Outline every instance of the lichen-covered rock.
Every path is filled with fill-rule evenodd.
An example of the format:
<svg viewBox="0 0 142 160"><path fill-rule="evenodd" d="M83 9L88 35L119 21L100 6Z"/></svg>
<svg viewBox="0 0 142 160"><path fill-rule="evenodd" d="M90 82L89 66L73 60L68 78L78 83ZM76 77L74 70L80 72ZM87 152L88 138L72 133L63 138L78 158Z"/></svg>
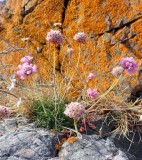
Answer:
<svg viewBox="0 0 142 160"><path fill-rule="evenodd" d="M4 15L3 26L6 29L1 32L1 37L4 37L0 41L1 50L5 50L7 47L7 41L15 47L19 46L24 48L27 45L20 39L24 37L29 37L28 53L34 56L37 64L39 73L43 77L43 81L47 80L49 76L48 72L53 64L53 55L54 47L52 44L49 50L48 42L45 41L46 33L52 29L59 29L63 32L65 39L63 46L55 49L56 55L56 68L59 73L62 68L62 75L64 78L67 74L74 75L75 71L75 76L72 81L74 88L80 90L84 84L80 85L79 80L80 76L85 77L90 71L95 73L95 77L90 84L90 87L98 87L100 92L102 92L108 88L114 79L110 72L114 66L118 65L121 57L132 56L139 61L142 56L142 1L138 0L111 0L107 1L103 0L79 0L75 1L69 0L23 0L19 2L19 0L7 0L6 5L6 10ZM19 63L21 56L27 54L24 49L20 51L16 51L10 54L3 55L1 56L2 60L5 64L12 64L15 68ZM75 65L78 60L79 44L73 40L73 36L78 32L84 31L87 36L87 43L81 45L81 56L78 67ZM129 77L124 88L129 80L134 83L129 83L130 90L136 83L136 79ZM67 46L69 45L74 49L74 53L71 55L67 55ZM55 27L53 23L62 23L61 27ZM11 67L9 73L13 72Z"/></svg>

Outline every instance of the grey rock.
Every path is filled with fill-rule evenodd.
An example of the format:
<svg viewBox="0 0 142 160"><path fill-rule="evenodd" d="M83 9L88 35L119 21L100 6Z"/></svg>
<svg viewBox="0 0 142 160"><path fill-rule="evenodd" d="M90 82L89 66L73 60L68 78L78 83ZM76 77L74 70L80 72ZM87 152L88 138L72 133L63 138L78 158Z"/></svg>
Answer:
<svg viewBox="0 0 142 160"><path fill-rule="evenodd" d="M111 139L107 138L109 139L103 140L105 139L100 139L98 136L94 135L88 136L84 135L83 138L84 139L79 139L72 144L70 144L67 142L63 144L62 149L59 154L60 160L79 160L77 159L86 160L129 160L125 153L123 152L119 149L117 149Z"/></svg>
<svg viewBox="0 0 142 160"><path fill-rule="evenodd" d="M57 152L54 148L55 146L62 137L62 135L57 136L56 134L44 129L40 128L36 128L34 124L32 122L30 125L26 119L20 118L12 118L10 119L5 120L5 122L0 122L0 128L3 132L3 133L0 137L0 160L59 160L57 159L64 160L79 160L77 159L86 160L134 160L135 158L130 153L129 155L125 149L125 153L120 149L116 148L113 141L115 137L112 137L104 139L102 137L95 135L83 135L83 138L76 141L72 144L70 144L67 142L64 143L60 152L59 153L59 158L55 156L57 156ZM16 129L14 125L15 123L17 124L17 128ZM107 128L109 128L108 125ZM13 125L13 130L12 128ZM110 128L109 131L111 130Z"/></svg>
<svg viewBox="0 0 142 160"><path fill-rule="evenodd" d="M17 124L20 126L24 126L28 124L28 120L26 118L20 117L22 118L17 119Z"/></svg>
<svg viewBox="0 0 142 160"><path fill-rule="evenodd" d="M6 119L5 122L5 128L6 130L11 129L16 129L17 128L17 124L16 119Z"/></svg>
<svg viewBox="0 0 142 160"><path fill-rule="evenodd" d="M6 4L6 0L1 0L0 3L1 4Z"/></svg>
<svg viewBox="0 0 142 160"><path fill-rule="evenodd" d="M107 42L111 42L111 37L113 36L109 33L104 33L102 36L103 39Z"/></svg>
<svg viewBox="0 0 142 160"><path fill-rule="evenodd" d="M105 21L107 25L106 30L110 30L111 28L111 23L110 16L108 14L105 19Z"/></svg>
<svg viewBox="0 0 142 160"><path fill-rule="evenodd" d="M47 160L53 157L54 155L54 146L57 141L56 140L56 135L46 130L42 129L34 128L33 125L28 125L24 127L17 128L17 130L10 130L6 132L0 138L0 160L28 160L26 159L35 160Z"/></svg>
<svg viewBox="0 0 142 160"><path fill-rule="evenodd" d="M134 133L128 133L130 134L126 136L128 137L121 136L123 135L119 136L121 135L115 135L117 136L113 137L115 146L121 148L123 148L124 153L125 152L129 152L128 157L129 155L129 159L136 160L142 160L142 140L141 142L142 133L136 132L132 132ZM135 157L137 158L134 158Z"/></svg>

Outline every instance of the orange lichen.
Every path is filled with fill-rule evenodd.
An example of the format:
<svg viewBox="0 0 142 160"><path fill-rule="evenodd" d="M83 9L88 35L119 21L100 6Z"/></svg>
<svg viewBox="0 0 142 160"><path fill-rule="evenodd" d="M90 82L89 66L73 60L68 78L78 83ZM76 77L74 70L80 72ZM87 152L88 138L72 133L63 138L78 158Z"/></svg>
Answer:
<svg viewBox="0 0 142 160"><path fill-rule="evenodd" d="M62 145L66 142L67 139L66 138L62 138L60 143L59 144L55 144L55 149L57 150L61 150Z"/></svg>
<svg viewBox="0 0 142 160"><path fill-rule="evenodd" d="M76 137L71 137L67 139L67 142L71 144L75 142L78 138Z"/></svg>
<svg viewBox="0 0 142 160"><path fill-rule="evenodd" d="M54 45L50 45L50 50L45 39L47 32L54 28L53 24L57 22L63 23L61 29L66 39L60 49L55 48L56 54L56 64L58 83L67 75L73 76L71 85L66 94L67 97L71 96L75 97L81 92L81 88L85 85L86 77L90 71L96 75L93 81L89 82L88 87L97 88L101 94L108 89L114 78L110 73L113 67L119 64L121 58L127 56L132 56L138 59L142 57L142 52L141 48L142 44L142 19L140 16L140 12L142 12L142 3L134 0L130 2L119 0L111 0L107 1L97 0L83 0L69 1L67 8L64 8L64 0L49 0L39 1L38 5L33 10L22 17L20 14L25 1L13 0L7 0L7 8L11 10L12 15L6 15L3 24L4 29L1 33L1 36L5 40L0 40L1 50L6 50L7 44L3 41L6 40L15 47L16 46L25 48L25 50L13 52L6 55L0 55L1 60L7 65L12 64L14 68L9 68L8 71L11 75L20 62L20 59L25 55L29 54L34 56L34 62L37 64L39 73L38 80L42 77L42 82L47 82L49 78L49 72L53 72L53 59ZM73 40L73 36L80 31L84 31L87 35L87 43L81 45L81 54L79 66L75 66L78 60L79 44ZM67 45L71 45L75 52L69 57L67 53ZM29 42L28 51L25 43L20 39L24 37L28 37L30 41ZM137 35L129 39L124 43L120 42L135 33ZM63 90L59 89L61 94L67 83L62 83ZM137 20L129 24L133 19L137 19ZM62 70L62 77L60 74L60 70ZM31 82L31 79L27 80Z"/></svg>

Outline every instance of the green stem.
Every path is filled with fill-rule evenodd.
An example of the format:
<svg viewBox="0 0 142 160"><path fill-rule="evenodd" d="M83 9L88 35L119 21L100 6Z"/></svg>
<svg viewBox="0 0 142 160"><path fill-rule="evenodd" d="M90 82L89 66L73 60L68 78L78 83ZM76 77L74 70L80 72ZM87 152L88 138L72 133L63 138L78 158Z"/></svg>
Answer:
<svg viewBox="0 0 142 160"><path fill-rule="evenodd" d="M56 52L54 47L54 61L53 68L54 80L56 77Z"/></svg>
<svg viewBox="0 0 142 160"><path fill-rule="evenodd" d="M120 75L118 79L114 81L114 82L106 92L100 96L96 103L89 108L88 110L89 110L93 109L95 105L99 102L100 102L100 100L104 98L112 89L116 86L121 79L122 77L122 75Z"/></svg>
<svg viewBox="0 0 142 160"><path fill-rule="evenodd" d="M77 136L77 138L81 138L80 133L79 134L77 126L77 122L74 118L74 125Z"/></svg>
<svg viewBox="0 0 142 160"><path fill-rule="evenodd" d="M80 43L79 48L78 61L77 60L76 68L78 68L78 65L80 61L81 53L81 45ZM74 72L69 81L66 88L68 88L69 87L72 80L76 72ZM62 96L62 100L63 99L66 93L66 91L65 89L64 95Z"/></svg>
<svg viewBox="0 0 142 160"><path fill-rule="evenodd" d="M57 113L57 98L56 87L56 51L54 47L54 58L53 69L54 83L54 97L55 109L55 113ZM57 121L56 120L57 114L55 116L55 127L57 130Z"/></svg>
<svg viewBox="0 0 142 160"><path fill-rule="evenodd" d="M80 43L79 48L78 59L76 67L78 67L79 61L80 63L81 51L81 45Z"/></svg>

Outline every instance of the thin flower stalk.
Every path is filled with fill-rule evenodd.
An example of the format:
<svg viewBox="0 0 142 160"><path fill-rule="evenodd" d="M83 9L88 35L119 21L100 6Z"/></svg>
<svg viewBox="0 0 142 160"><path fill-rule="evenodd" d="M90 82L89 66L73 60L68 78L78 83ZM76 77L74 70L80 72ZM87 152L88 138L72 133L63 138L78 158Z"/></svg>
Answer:
<svg viewBox="0 0 142 160"><path fill-rule="evenodd" d="M76 133L77 134L77 138L80 139L82 139L82 135L80 133L73 129L66 127L62 127L65 129L67 129Z"/></svg>
<svg viewBox="0 0 142 160"><path fill-rule="evenodd" d="M74 125L77 136L77 138L81 138L80 136L80 132L79 134L77 126L77 122L74 118Z"/></svg>
<svg viewBox="0 0 142 160"><path fill-rule="evenodd" d="M55 109L56 113L55 118L55 127L57 130L57 120L56 122L57 116L57 98L58 100L57 96L56 83L56 51L54 46L54 56L53 54L54 58L53 70L54 82L54 96L55 100L54 98L55 105Z"/></svg>
<svg viewBox="0 0 142 160"><path fill-rule="evenodd" d="M92 110L97 103L99 102L100 102L101 98L102 99L114 88L122 78L122 74L121 74L118 79L116 79L107 91L99 97L99 98L96 102L96 103L94 103L89 109L88 107L88 111Z"/></svg>
<svg viewBox="0 0 142 160"><path fill-rule="evenodd" d="M80 61L81 53L81 44L79 44L79 48L78 59L76 66L77 69ZM71 77L68 83L66 88L68 88L69 87L74 76L76 72L74 72ZM65 91L64 94L62 97L63 99L66 93Z"/></svg>
<svg viewBox="0 0 142 160"><path fill-rule="evenodd" d="M79 48L78 59L76 67L78 67L79 61L80 63L81 51L81 44L79 44Z"/></svg>

